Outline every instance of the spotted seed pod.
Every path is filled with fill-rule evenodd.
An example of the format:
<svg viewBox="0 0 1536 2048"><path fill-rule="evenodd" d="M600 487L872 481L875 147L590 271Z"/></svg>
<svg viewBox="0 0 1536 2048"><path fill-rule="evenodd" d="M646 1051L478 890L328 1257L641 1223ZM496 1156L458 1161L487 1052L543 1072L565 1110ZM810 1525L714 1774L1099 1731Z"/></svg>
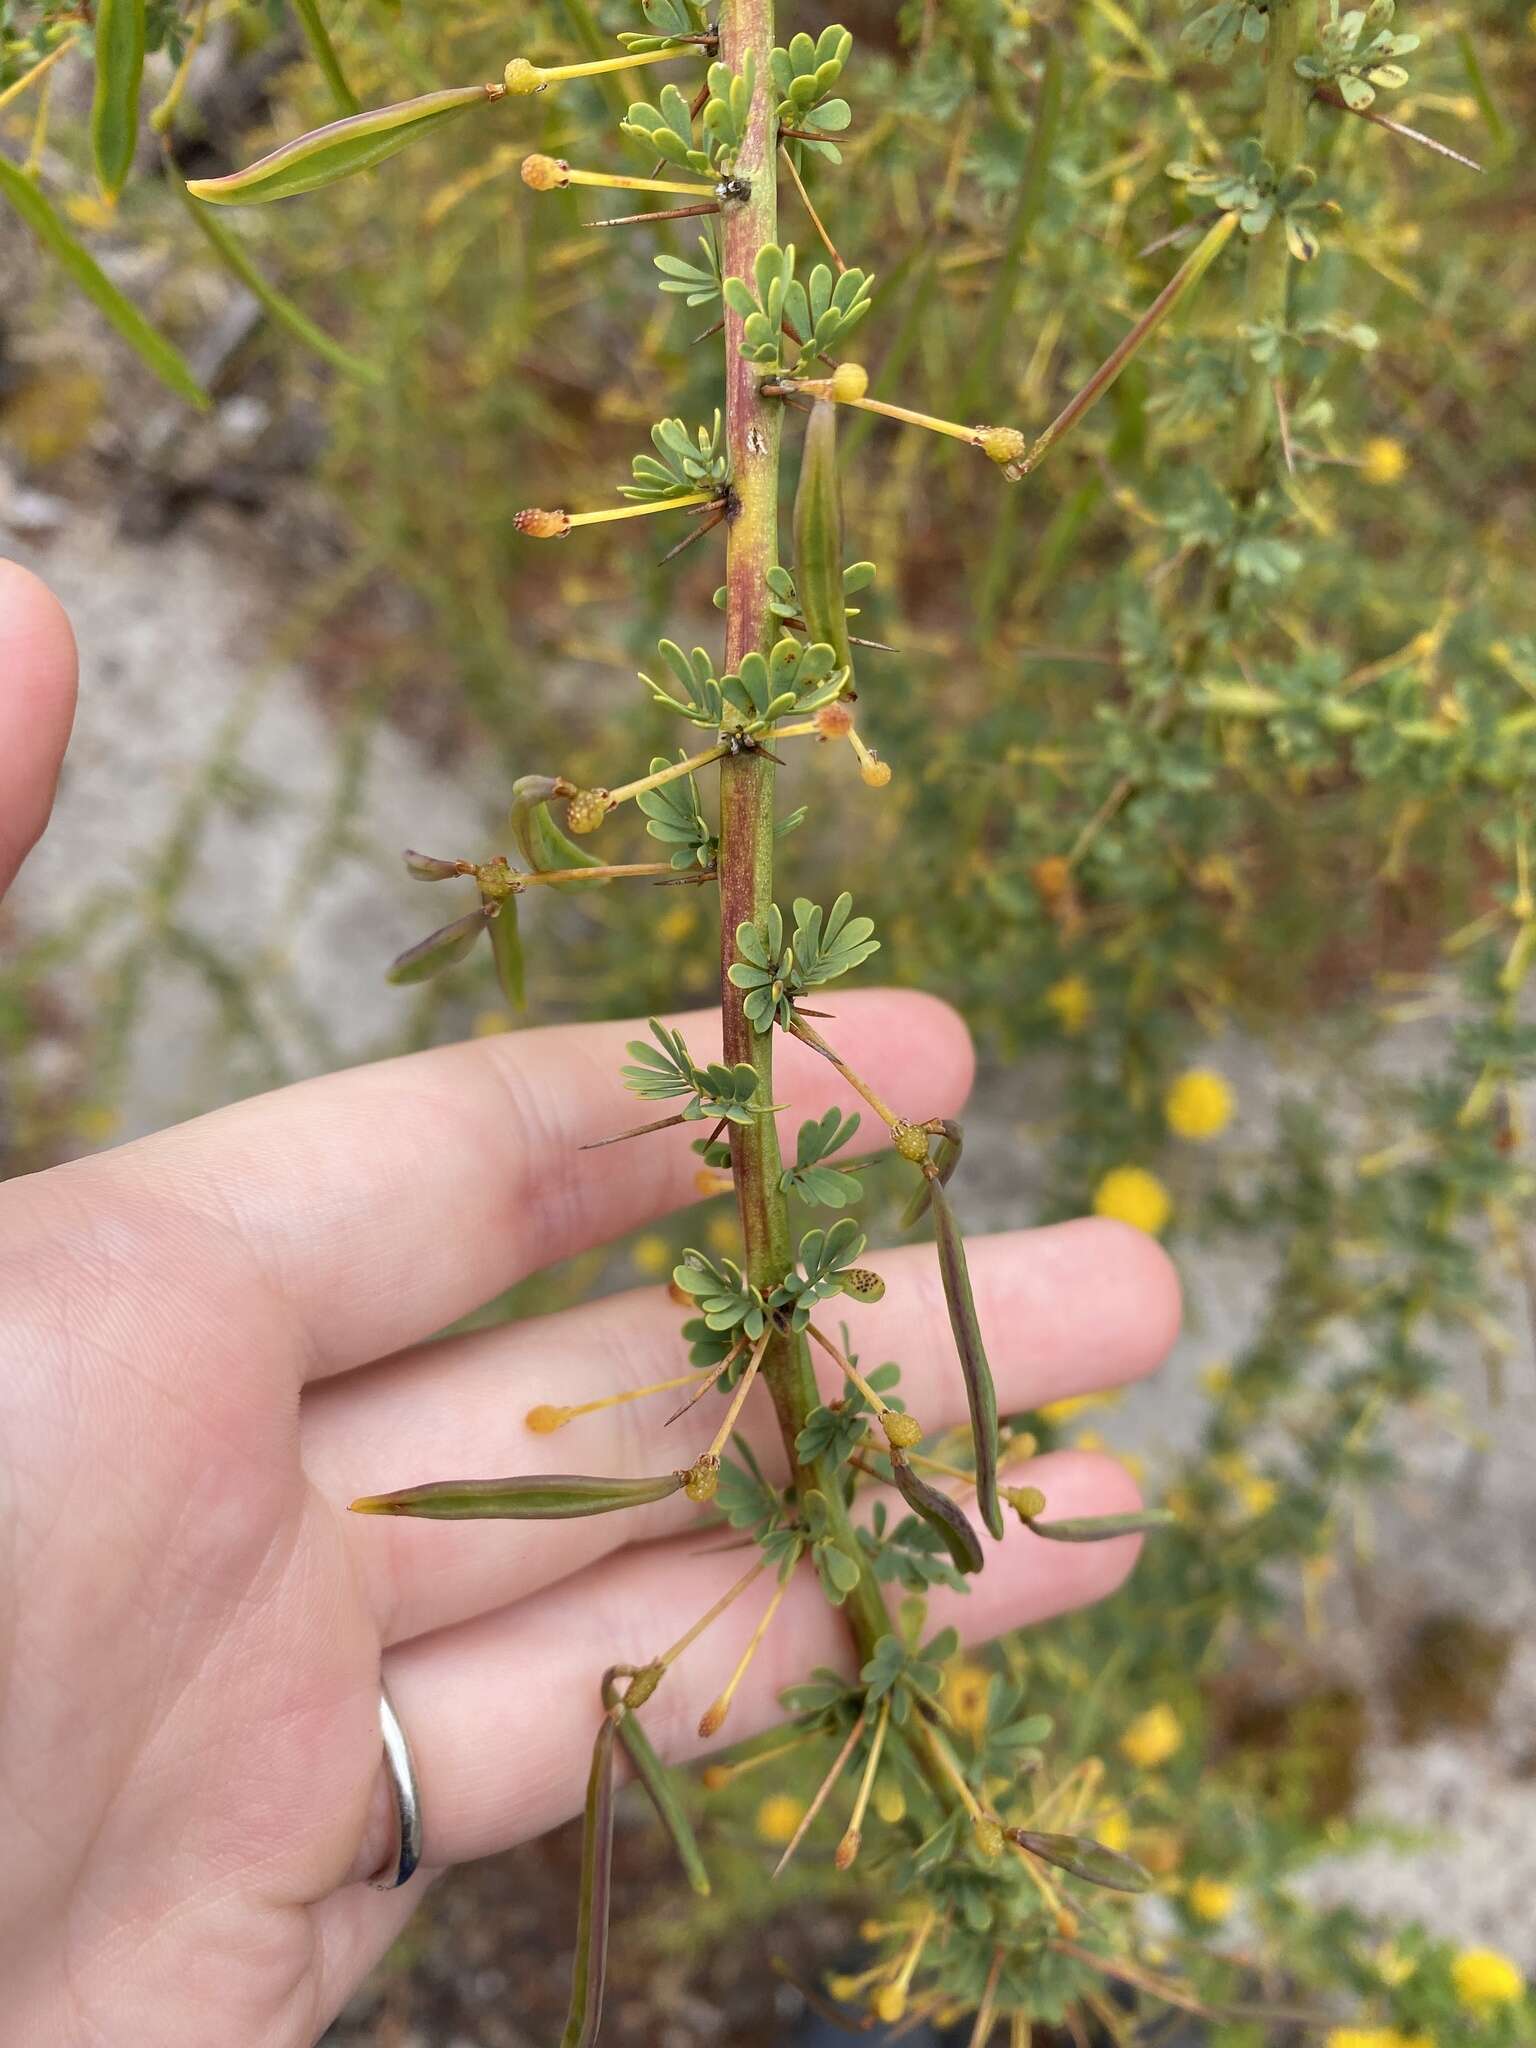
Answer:
<svg viewBox="0 0 1536 2048"><path fill-rule="evenodd" d="M992 461L1002 466L1020 461L1028 450L1028 439L1021 431L1012 428L983 426L976 429L976 443Z"/></svg>
<svg viewBox="0 0 1536 2048"><path fill-rule="evenodd" d="M718 1489L720 1466L720 1459L716 1456L705 1454L699 1457L683 1477L683 1489L690 1500L701 1504L713 1499Z"/></svg>
<svg viewBox="0 0 1536 2048"><path fill-rule="evenodd" d="M524 182L534 191L547 191L564 188L568 183L569 166L567 161L536 153L526 157L521 164L521 175Z"/></svg>
<svg viewBox="0 0 1536 2048"><path fill-rule="evenodd" d="M888 1443L895 1448L906 1450L912 1449L922 1440L923 1430L913 1415L889 1408L881 1414L880 1421Z"/></svg>
<svg viewBox="0 0 1536 2048"><path fill-rule="evenodd" d="M563 509L548 510L532 506L515 513L513 524L516 530L524 536L541 539L566 537L572 529L570 515Z"/></svg>
<svg viewBox="0 0 1536 2048"><path fill-rule="evenodd" d="M528 96L543 90L547 82L544 72L525 58L513 58L505 67L503 81L507 94L515 96Z"/></svg>
<svg viewBox="0 0 1536 2048"><path fill-rule="evenodd" d="M569 801L567 808L567 823L572 833L583 836L597 830L611 805L606 789L578 790Z"/></svg>
<svg viewBox="0 0 1536 2048"><path fill-rule="evenodd" d="M973 1823L973 1839L978 1850L988 1861L994 1861L1001 1855L1004 1844L1003 1831L996 1821L984 1818Z"/></svg>
<svg viewBox="0 0 1536 2048"><path fill-rule="evenodd" d="M905 1119L898 1119L891 1129L892 1144L902 1157L915 1164L924 1164L929 1155L928 1133Z"/></svg>

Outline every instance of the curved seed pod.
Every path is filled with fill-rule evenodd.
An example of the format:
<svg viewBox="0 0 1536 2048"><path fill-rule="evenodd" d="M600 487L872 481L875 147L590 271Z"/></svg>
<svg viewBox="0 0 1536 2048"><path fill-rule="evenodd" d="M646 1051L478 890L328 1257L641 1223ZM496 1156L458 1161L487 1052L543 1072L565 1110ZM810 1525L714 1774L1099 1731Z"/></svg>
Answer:
<svg viewBox="0 0 1536 2048"><path fill-rule="evenodd" d="M635 1712L626 1710L617 1717L617 1732L638 1778L671 1838L691 1888L699 1896L710 1896L711 1884L691 1821L676 1790L674 1775L667 1770L647 1737ZM611 1670L603 1676L602 1699L610 1709L625 1703L615 1684L616 1672Z"/></svg>
<svg viewBox="0 0 1536 2048"><path fill-rule="evenodd" d="M1166 1528L1175 1522L1176 1516L1168 1509L1151 1508L1115 1515L1066 1519L1054 1522L1043 1522L1028 1518L1027 1525L1035 1535L1053 1541L1082 1544L1110 1540L1123 1536L1149 1533Z"/></svg>
<svg viewBox="0 0 1536 2048"><path fill-rule="evenodd" d="M595 1741L585 1800L578 1921L570 2005L559 2048L593 2048L598 2036L606 1969L611 1887L611 1859L613 1835L613 1771L615 1726L613 1716L605 1713Z"/></svg>
<svg viewBox="0 0 1536 2048"><path fill-rule="evenodd" d="M918 1477L904 1458L894 1454L891 1460L894 1483L908 1505L943 1537L953 1562L962 1573L973 1574L983 1569L984 1557L979 1538L961 1509L951 1497Z"/></svg>
<svg viewBox="0 0 1536 2048"><path fill-rule="evenodd" d="M575 842L556 826L547 807L552 797L570 797L573 787L561 778L532 775L519 778L514 784L509 823L523 858L534 872L602 866L601 858ZM552 885L562 890L586 887L582 882L568 882Z"/></svg>
<svg viewBox="0 0 1536 2048"><path fill-rule="evenodd" d="M0 153L0 193L77 286L156 375L182 398L203 409L211 402L183 355L167 338L158 332L107 276L42 193L16 165Z"/></svg>
<svg viewBox="0 0 1536 2048"><path fill-rule="evenodd" d="M837 461L837 406L820 398L814 404L806 428L793 516L795 587L810 640L832 646L839 665L853 674L842 570L842 513Z"/></svg>
<svg viewBox="0 0 1536 2048"><path fill-rule="evenodd" d="M943 1187L936 1179L927 1182L934 1212L937 1250L947 1307L965 1382L970 1413L979 1507L985 1524L996 1539L1003 1537L1004 1527L997 1477L999 1438L995 1388L980 1331L961 1232Z"/></svg>
<svg viewBox="0 0 1536 2048"><path fill-rule="evenodd" d="M524 960L519 931L516 894L505 897L490 924L491 945L499 983L508 1002L519 1011L526 1008Z"/></svg>
<svg viewBox="0 0 1536 2048"><path fill-rule="evenodd" d="M438 930L397 957L386 972L386 979L394 985L409 985L427 980L466 957L486 926L487 914L482 907Z"/></svg>
<svg viewBox="0 0 1536 2048"><path fill-rule="evenodd" d="M685 1474L674 1472L656 1477L630 1480L579 1475L549 1475L473 1481L431 1482L377 1496L362 1497L350 1503L351 1512L436 1519L563 1519L607 1513L654 1503L680 1491Z"/></svg>
<svg viewBox="0 0 1536 2048"><path fill-rule="evenodd" d="M131 169L138 136L140 94L146 41L146 0L99 0L95 15L95 82L91 116L91 132L94 160L101 191L110 200L116 200Z"/></svg>
<svg viewBox="0 0 1536 2048"><path fill-rule="evenodd" d="M1057 1833L1036 1833L1020 1828L1006 1829L1007 1837L1027 1852L1087 1882L1116 1891L1139 1893L1150 1889L1153 1880L1148 1872L1135 1860L1092 1839Z"/></svg>
<svg viewBox="0 0 1536 2048"><path fill-rule="evenodd" d="M412 849L406 849L402 856L408 873L413 879L430 882L457 878L465 873L467 864L457 860L444 859L424 854Z"/></svg>
<svg viewBox="0 0 1536 2048"><path fill-rule="evenodd" d="M299 137L244 169L219 178L188 181L187 190L204 202L233 205L252 204L290 197L328 185L379 164L443 121L503 96L500 89L481 85L444 90L330 123Z"/></svg>
<svg viewBox="0 0 1536 2048"><path fill-rule="evenodd" d="M248 255L236 235L205 206L197 205L167 154L166 173L191 217L227 268L250 290L271 317L327 363L349 376L374 385L384 382L380 366L351 354L332 339L292 299L272 285Z"/></svg>
<svg viewBox="0 0 1536 2048"><path fill-rule="evenodd" d="M957 1121L947 1119L942 1121L942 1137L933 1162L940 1185L947 1185L958 1165L963 1151L963 1129ZM921 1184L900 1218L900 1228L912 1228L927 1210L932 1200L930 1177L925 1173Z"/></svg>

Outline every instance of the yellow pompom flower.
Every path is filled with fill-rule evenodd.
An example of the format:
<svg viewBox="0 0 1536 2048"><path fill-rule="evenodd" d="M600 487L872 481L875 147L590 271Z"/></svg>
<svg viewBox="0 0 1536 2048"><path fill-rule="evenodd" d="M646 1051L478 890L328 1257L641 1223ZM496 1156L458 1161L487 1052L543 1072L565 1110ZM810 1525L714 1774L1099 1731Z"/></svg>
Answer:
<svg viewBox="0 0 1536 2048"><path fill-rule="evenodd" d="M1409 465L1408 454L1402 443L1389 436L1376 436L1367 441L1362 454L1362 468L1365 478L1371 483L1382 486L1390 486L1401 480Z"/></svg>
<svg viewBox="0 0 1536 2048"><path fill-rule="evenodd" d="M1200 1876L1190 1884L1186 1897L1188 1908L1194 1917L1211 1924L1219 1924L1229 1919L1236 1905L1237 1895L1235 1886L1210 1876Z"/></svg>
<svg viewBox="0 0 1536 2048"><path fill-rule="evenodd" d="M1119 1744L1120 1751L1131 1763L1145 1769L1154 1769L1174 1755L1184 1742L1184 1732L1174 1709L1166 1703L1158 1703L1136 1718L1122 1733Z"/></svg>
<svg viewBox="0 0 1536 2048"><path fill-rule="evenodd" d="M1104 1176L1094 1193L1092 1207L1096 1215L1127 1223L1151 1235L1157 1235L1166 1225L1172 1213L1172 1200L1162 1182L1151 1172L1135 1166L1122 1166L1113 1169Z"/></svg>
<svg viewBox="0 0 1536 2048"><path fill-rule="evenodd" d="M636 1239L631 1249L631 1261L641 1273L651 1276L660 1276L668 1273L675 1262L672 1250L665 1239L654 1233L648 1233Z"/></svg>
<svg viewBox="0 0 1536 2048"><path fill-rule="evenodd" d="M755 1824L758 1837L767 1843L778 1845L786 1844L793 1836L805 1812L805 1803L791 1795L780 1793L765 1798L758 1807Z"/></svg>
<svg viewBox="0 0 1536 2048"><path fill-rule="evenodd" d="M1461 2004L1474 2012L1483 2013L1519 2000L1524 1992L1524 1979L1516 1965L1504 1955L1490 1949L1469 1949L1460 1953L1452 1964L1452 1978L1456 1995Z"/></svg>
<svg viewBox="0 0 1536 2048"><path fill-rule="evenodd" d="M985 1724L990 1675L986 1668L977 1664L959 1663L944 1673L942 1692L943 1703L958 1727L971 1736L979 1735Z"/></svg>
<svg viewBox="0 0 1536 2048"><path fill-rule="evenodd" d="M1129 1845L1131 1833L1129 1818L1124 1807L1114 1805L1096 1820L1093 1829L1094 1836L1105 1848L1118 1853L1124 1853Z"/></svg>
<svg viewBox="0 0 1536 2048"><path fill-rule="evenodd" d="M1325 2048L1436 2048L1429 2036L1418 2034L1410 2036L1395 2028L1366 2028L1344 2027L1330 2030L1325 2040Z"/></svg>
<svg viewBox="0 0 1536 2048"><path fill-rule="evenodd" d="M1043 1000L1046 1008L1052 1013L1064 1034L1070 1036L1080 1033L1092 1018L1095 1006L1092 989L1080 976L1070 975L1053 983L1045 990Z"/></svg>
<svg viewBox="0 0 1536 2048"><path fill-rule="evenodd" d="M1235 1104L1234 1093L1225 1078L1213 1069L1190 1069L1173 1083L1164 1098L1164 1112L1169 1128L1178 1136L1190 1141L1201 1142L1219 1135L1230 1122Z"/></svg>

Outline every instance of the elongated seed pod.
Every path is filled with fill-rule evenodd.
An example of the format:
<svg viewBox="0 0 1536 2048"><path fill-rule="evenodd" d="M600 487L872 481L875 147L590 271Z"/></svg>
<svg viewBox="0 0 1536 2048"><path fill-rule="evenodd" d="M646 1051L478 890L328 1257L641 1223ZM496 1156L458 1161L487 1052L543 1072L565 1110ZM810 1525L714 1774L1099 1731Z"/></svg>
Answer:
<svg viewBox="0 0 1536 2048"><path fill-rule="evenodd" d="M411 985L431 978L466 957L485 928L487 921L486 910L482 907L437 930L397 957L386 972L386 979L393 985Z"/></svg>
<svg viewBox="0 0 1536 2048"><path fill-rule="evenodd" d="M510 817L511 828L522 856L533 871L542 873L556 870L602 866L601 858L569 837L555 824L547 806L551 798L572 793L571 785L553 777L532 775L521 777L514 783ZM563 891L589 888L593 885L575 881L552 885Z"/></svg>
<svg viewBox="0 0 1536 2048"><path fill-rule="evenodd" d="M999 1446L995 1388L979 1326L961 1232L944 1189L936 1179L928 1182L934 1214L938 1257L947 1307L965 1382L971 1422L978 1502L984 1523L994 1537L1001 1539L1004 1529L997 1474Z"/></svg>
<svg viewBox="0 0 1536 2048"><path fill-rule="evenodd" d="M983 1569L984 1557L979 1539L961 1508L950 1496L918 1477L904 1458L893 1454L891 1461L894 1481L903 1498L919 1517L940 1533L957 1569L967 1575Z"/></svg>
<svg viewBox="0 0 1536 2048"><path fill-rule="evenodd" d="M430 1482L383 1495L358 1498L351 1503L352 1512L438 1519L563 1519L607 1513L659 1502L680 1490L685 1474L676 1471L656 1477L630 1480L579 1475L549 1475L473 1481Z"/></svg>
<svg viewBox="0 0 1536 2048"><path fill-rule="evenodd" d="M1006 1829L1007 1837L1025 1851L1089 1883L1113 1890L1140 1894L1149 1889L1153 1881L1149 1873L1133 1859L1090 1838L1057 1833L1039 1833L1020 1828Z"/></svg>
<svg viewBox="0 0 1536 2048"><path fill-rule="evenodd" d="M1124 1536L1151 1533L1169 1526L1177 1519L1170 1510L1153 1508L1114 1515L1065 1519L1053 1522L1043 1522L1028 1517L1027 1525L1035 1535L1052 1541L1081 1544L1112 1540Z"/></svg>
<svg viewBox="0 0 1536 2048"><path fill-rule="evenodd" d="M681 1866L693 1891L701 1897L710 1895L711 1883L691 1821L677 1791L675 1775L668 1771L649 1740L636 1713L627 1709L618 1716L617 1731L638 1779L648 1795L677 1852ZM611 1669L604 1677L602 1689L603 1704L613 1709L623 1698L615 1685L616 1673Z"/></svg>
<svg viewBox="0 0 1536 2048"><path fill-rule="evenodd" d="M524 959L519 930L517 898L513 895L504 898L490 925L491 944L499 984L508 1002L519 1011L526 1009Z"/></svg>
<svg viewBox="0 0 1536 2048"><path fill-rule="evenodd" d="M933 1161L940 1184L947 1185L960 1161L963 1149L963 1129L955 1120L943 1120L942 1137ZM924 1173L922 1183L902 1214L900 1228L912 1228L927 1210L932 1200L930 1177Z"/></svg>
<svg viewBox="0 0 1536 2048"><path fill-rule="evenodd" d="M141 358L169 388L198 407L207 407L211 401L180 351L156 329L107 276L38 187L7 157L0 153L0 193L75 284Z"/></svg>
<svg viewBox="0 0 1536 2048"><path fill-rule="evenodd" d="M613 1832L613 1772L615 1725L613 1717L605 1713L595 1741L585 1800L578 1919L570 2005L559 2048L592 2048L598 2037L605 1980L611 1893L611 1863Z"/></svg>
<svg viewBox="0 0 1536 2048"><path fill-rule="evenodd" d="M299 137L246 168L223 177L187 181L193 197L211 203L233 205L253 204L295 196L374 167L410 144L430 128L501 96L501 90L478 85L444 90L333 122Z"/></svg>
<svg viewBox="0 0 1536 2048"><path fill-rule="evenodd" d="M840 666L853 673L843 584L841 495L837 464L837 406L828 400L815 401L806 427L793 518L796 592L810 640L831 645Z"/></svg>
<svg viewBox="0 0 1536 2048"><path fill-rule="evenodd" d="M138 137L140 92L146 41L146 0L98 0L95 16L95 80L91 116L92 147L98 180L104 196L115 201L131 169Z"/></svg>

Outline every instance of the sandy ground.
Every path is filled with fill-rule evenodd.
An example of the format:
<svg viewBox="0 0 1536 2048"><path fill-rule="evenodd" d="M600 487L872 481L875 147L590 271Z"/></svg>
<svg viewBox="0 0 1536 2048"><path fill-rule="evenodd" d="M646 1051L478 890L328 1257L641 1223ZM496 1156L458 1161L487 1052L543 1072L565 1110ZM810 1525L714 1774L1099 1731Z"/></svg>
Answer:
<svg viewBox="0 0 1536 2048"><path fill-rule="evenodd" d="M6 488L0 477L0 542L50 580L71 610L81 645L84 681L79 721L52 831L23 874L12 901L13 941L57 931L105 890L141 899L166 840L219 755L240 796L209 811L173 909L176 922L219 953L262 965L251 987L265 1046L231 1055L224 1014L201 973L164 973L147 991L120 1086L121 1136L150 1129L273 1079L364 1056L392 1034L378 963L421 932L421 905L394 857L402 839L453 848L492 795L445 774L410 739L386 730L374 744L347 850L315 873L316 833L343 775L344 726L300 664L263 659L284 595L239 570L238 526L203 517L139 544L88 511L37 524L34 506L5 535ZM1492 1409L1480 1367L1464 1360L1455 1370L1456 1415L1404 1424L1400 1441L1410 1477L1397 1498L1360 1515L1356 1556L1334 1583L1327 1656L1370 1700L1372 1735L1363 1760L1363 1810L1414 1836L1318 1875L1317 1890L1395 1914L1421 1915L1451 1937L1499 1944L1536 1971L1536 1735L1536 1415L1529 1324L1511 1308L1517 1339L1503 1407ZM1245 1258L1186 1253L1190 1325L1166 1373L1102 1421L1106 1437L1157 1464L1194 1429L1200 1369L1233 1353L1253 1320L1266 1277ZM1391 1675L1424 1616L1463 1614L1514 1633L1516 1648L1486 1725L1407 1740L1390 1705ZM969 1222L994 1226L1030 1219L1030 1114L1052 1081L1046 1068L988 1074L971 1117L962 1203ZM111 968L122 925L108 918L68 963L49 972L50 1011L61 1023L26 1056L69 1080L71 1021L90 1014ZM1260 1129L1281 1086L1305 1079L1307 1048L1293 1048L1285 1073L1259 1048L1232 1042L1224 1059L1253 1128ZM1433 1051L1433 1039L1405 1036L1390 1055L1410 1063Z"/></svg>

